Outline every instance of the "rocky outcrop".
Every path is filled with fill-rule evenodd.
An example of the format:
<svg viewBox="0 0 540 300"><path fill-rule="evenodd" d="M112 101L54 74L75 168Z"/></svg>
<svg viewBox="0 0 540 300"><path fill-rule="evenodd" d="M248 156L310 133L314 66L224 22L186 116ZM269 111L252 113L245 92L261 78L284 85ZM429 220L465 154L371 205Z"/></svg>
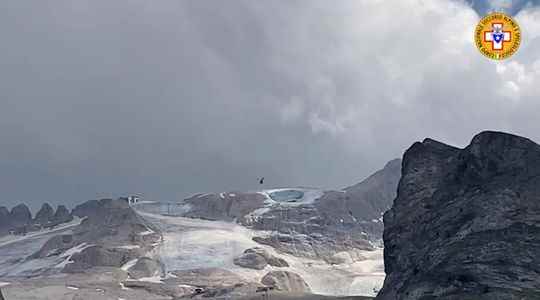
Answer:
<svg viewBox="0 0 540 300"><path fill-rule="evenodd" d="M88 202L78 206L74 209L73 214L84 219L81 224L73 229L73 233L56 236L50 239L36 252L29 258L40 258L56 256L60 257L70 252L69 261L64 268L65 272L73 273L82 272L86 269L96 267L120 267L130 261L143 256L156 247L161 239L161 235L158 229L138 215L124 200L102 199ZM66 216L59 207L59 219L62 215Z"/></svg>
<svg viewBox="0 0 540 300"><path fill-rule="evenodd" d="M10 213L6 207L0 207L0 235L5 235L11 231L16 234L23 234L40 229L53 227L60 224L72 221L73 217L64 205L60 205L55 213L52 207L48 203L44 203L33 220L30 211L26 205L22 204L15 206Z"/></svg>
<svg viewBox="0 0 540 300"><path fill-rule="evenodd" d="M172 271L171 274L173 275L164 280L167 284L182 284L204 288L222 286L231 286L246 281L237 274L227 270L218 268L202 268L200 269L182 270Z"/></svg>
<svg viewBox="0 0 540 300"><path fill-rule="evenodd" d="M63 205L59 205L52 219L52 223L56 225L56 224L60 224L70 222L74 219L72 215L67 208Z"/></svg>
<svg viewBox="0 0 540 300"><path fill-rule="evenodd" d="M382 169L360 183L340 191L325 191L303 188L293 188L244 193L239 192L196 195L172 207L172 210L183 216L213 220L235 221L245 226L265 233L253 238L257 242L274 247L279 251L298 256L328 260L338 253L345 252L354 252L358 250L373 250L376 246L381 245L383 228L382 215L391 205L395 196L400 174L401 160L392 160ZM256 262L257 257L253 255L246 255L247 263L251 264Z"/></svg>
<svg viewBox="0 0 540 300"><path fill-rule="evenodd" d="M233 260L234 264L242 267L247 268L259 270L263 270L268 264L268 263L264 257L256 253L243 253L242 255L238 257Z"/></svg>
<svg viewBox="0 0 540 300"><path fill-rule="evenodd" d="M295 293L308 293L311 291L308 285L301 276L295 273L286 271L273 271L268 273L261 279L261 283L267 286L272 287L277 290Z"/></svg>
<svg viewBox="0 0 540 300"><path fill-rule="evenodd" d="M236 219L241 219L253 211L264 206L264 204L266 197L258 193L252 193L232 192L230 193L211 194L201 195L196 195L193 197L185 200L185 204L189 205L190 209L185 215L187 217L193 217L211 220L219 220L232 221Z"/></svg>
<svg viewBox="0 0 540 300"><path fill-rule="evenodd" d="M36 215L33 221L33 223L37 225L46 226L50 224L51 223L54 216L54 211L52 207L47 203L44 203L41 208Z"/></svg>
<svg viewBox="0 0 540 300"><path fill-rule="evenodd" d="M121 267L136 256L127 249L108 248L96 245L87 247L79 253L76 253L71 256L71 262L65 266L64 271L68 273L75 273L82 272L87 269L95 267Z"/></svg>
<svg viewBox="0 0 540 300"><path fill-rule="evenodd" d="M148 257L143 257L138 259L136 263L133 267L129 268L128 273L131 278L138 279L148 277L162 276L164 268L162 264L158 261Z"/></svg>
<svg viewBox="0 0 540 300"><path fill-rule="evenodd" d="M387 276L383 288L377 298L382 300L419 299L473 299L477 300L500 299L540 299L540 184L540 146L525 138L497 132L484 132L474 137L470 145L461 150L429 139L414 144L404 155L402 175L394 205L384 216L385 269Z"/></svg>
<svg viewBox="0 0 540 300"><path fill-rule="evenodd" d="M258 270L262 270L268 265L279 267L287 267L290 265L283 259L279 258L272 255L262 248L256 247L245 250L243 254L233 260L234 264L245 268L249 268Z"/></svg>
<svg viewBox="0 0 540 300"><path fill-rule="evenodd" d="M10 226L14 228L21 227L31 223L32 217L31 213L29 209L26 205L22 204L21 204L12 208L9 218L10 220Z"/></svg>
<svg viewBox="0 0 540 300"><path fill-rule="evenodd" d="M0 209L0 235L2 235L6 233L10 230L10 215L9 210L5 207L1 206Z"/></svg>

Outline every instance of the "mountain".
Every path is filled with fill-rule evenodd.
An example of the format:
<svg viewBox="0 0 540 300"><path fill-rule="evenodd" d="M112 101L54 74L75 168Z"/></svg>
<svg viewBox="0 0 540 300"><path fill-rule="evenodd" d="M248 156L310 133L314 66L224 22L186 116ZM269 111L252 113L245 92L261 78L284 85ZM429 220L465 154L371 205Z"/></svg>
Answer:
<svg viewBox="0 0 540 300"><path fill-rule="evenodd" d="M124 198L95 200L88 201L74 208L70 215L60 206L53 215L49 206L45 204L32 222L41 224L72 217L72 221L47 230L36 231L24 236L9 236L6 242L0 239L0 277L9 284L3 290L7 298L58 299L65 297L81 299L247 299L258 298L271 289L272 299L292 299L292 295L300 297L294 299L336 299L342 295L360 295L373 296L376 290L381 287L384 277L381 248L383 227L381 216L391 205L395 195L402 162L395 160L359 184L337 191L327 191L310 188L284 188L242 192L226 192L214 194L201 194L173 203L142 201L130 204ZM360 297L347 299L367 299Z"/></svg>
<svg viewBox="0 0 540 300"><path fill-rule="evenodd" d="M387 277L377 299L386 300L407 299L476 299L540 299L540 174L540 146L526 138L499 132L482 132L473 138L466 148L460 149L429 139L416 143L405 152L399 190L393 206L384 216L384 260Z"/></svg>
<svg viewBox="0 0 540 300"><path fill-rule="evenodd" d="M302 257L322 259L330 263L338 263L344 260L356 260L357 251L374 250L381 240L383 231L382 214L392 205L400 175L401 160L397 159L387 163L385 167L358 184L339 191L327 191L305 188L286 188L246 192L231 192L215 194L202 194L196 195L168 208L170 213L187 217L211 220L233 221L264 234L254 237L255 242L271 246L279 251Z"/></svg>

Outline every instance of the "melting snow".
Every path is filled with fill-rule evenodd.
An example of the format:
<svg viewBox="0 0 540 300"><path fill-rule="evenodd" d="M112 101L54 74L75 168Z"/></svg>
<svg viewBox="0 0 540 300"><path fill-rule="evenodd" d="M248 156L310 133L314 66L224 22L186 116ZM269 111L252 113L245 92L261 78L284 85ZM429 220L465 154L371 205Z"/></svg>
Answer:
<svg viewBox="0 0 540 300"><path fill-rule="evenodd" d="M134 259L129 261L121 267L122 270L127 271L137 263L138 259Z"/></svg>
<svg viewBox="0 0 540 300"><path fill-rule="evenodd" d="M149 230L145 231L138 233L138 234L142 236L149 235L155 233L153 230L146 228Z"/></svg>
<svg viewBox="0 0 540 300"><path fill-rule="evenodd" d="M374 289L381 289L385 277L382 250L360 252L366 260L337 265L330 265L323 261L297 257L286 254L278 253L271 247L255 243L252 238L260 233L234 223L218 221L211 221L187 218L163 216L145 213L140 214L160 227L164 236L164 242L158 249L159 256L168 271L215 267L229 270L250 281L259 281L269 271L274 269L268 265L264 270L253 270L239 267L233 264L233 259L239 255L245 250L252 247L262 247L274 255L284 259L290 264L290 268L278 268L282 270L287 270L297 273L303 277L315 293L324 295L335 296L355 295L374 296ZM147 278L143 281L162 282L158 276Z"/></svg>
<svg viewBox="0 0 540 300"><path fill-rule="evenodd" d="M124 246L119 246L115 248L121 249L125 249L130 250L134 249L138 249L141 247L138 245L122 245Z"/></svg>

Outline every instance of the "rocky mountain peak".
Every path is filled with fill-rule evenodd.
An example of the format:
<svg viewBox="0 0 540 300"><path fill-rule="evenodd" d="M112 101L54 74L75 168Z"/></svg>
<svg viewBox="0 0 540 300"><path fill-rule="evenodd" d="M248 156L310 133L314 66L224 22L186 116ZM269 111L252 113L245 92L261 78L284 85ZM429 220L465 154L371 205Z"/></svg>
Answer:
<svg viewBox="0 0 540 300"><path fill-rule="evenodd" d="M482 132L476 136L466 148L460 149L430 140L414 144L404 155L402 175L394 205L384 216L385 270L388 276L377 299L535 299L539 297L540 283L537 271L540 265L540 146L525 138L498 132Z"/></svg>
<svg viewBox="0 0 540 300"><path fill-rule="evenodd" d="M34 219L34 223L38 224L45 225L52 221L53 215L54 217L54 211L52 207L47 203L44 203L41 208L36 215Z"/></svg>
<svg viewBox="0 0 540 300"><path fill-rule="evenodd" d="M14 207L13 207L10 213L10 219L12 220L12 224L15 226L19 226L27 224L31 221L32 217L31 213L28 207L24 204L20 204Z"/></svg>

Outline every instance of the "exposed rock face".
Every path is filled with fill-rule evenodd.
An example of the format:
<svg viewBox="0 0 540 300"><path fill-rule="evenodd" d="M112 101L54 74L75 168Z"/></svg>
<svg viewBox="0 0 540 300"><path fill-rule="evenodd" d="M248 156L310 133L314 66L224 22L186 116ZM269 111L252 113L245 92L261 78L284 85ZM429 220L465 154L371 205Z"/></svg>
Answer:
<svg viewBox="0 0 540 300"><path fill-rule="evenodd" d="M272 255L262 248L256 247L245 250L242 255L234 259L234 264L247 268L255 269L260 270L264 269L267 265L278 267L288 267L289 265L286 261L280 258L276 257Z"/></svg>
<svg viewBox="0 0 540 300"><path fill-rule="evenodd" d="M58 224L70 222L73 220L73 217L67 208L63 205L59 205L57 209L55 214L52 219L53 224Z"/></svg>
<svg viewBox="0 0 540 300"><path fill-rule="evenodd" d="M211 220L220 220L231 221L235 219L240 219L247 215L251 212L258 208L263 207L266 197L257 193L250 193L233 192L229 193L213 194L201 195L197 195L184 201L191 207L189 212L184 215L188 217L193 217Z"/></svg>
<svg viewBox="0 0 540 300"><path fill-rule="evenodd" d="M277 290L296 293L308 293L311 291L310 288L300 275L291 272L285 271L273 271L268 273L261 279L261 283L267 286L273 287Z"/></svg>
<svg viewBox="0 0 540 300"><path fill-rule="evenodd" d="M54 211L52 207L47 203L44 203L41 208L38 212L33 220L34 224L38 224L44 226L45 226L51 223L54 216Z"/></svg>
<svg viewBox="0 0 540 300"><path fill-rule="evenodd" d="M377 298L382 300L409 299L486 299L540 299L540 146L527 139L508 134L493 132L483 132L475 137L466 149L459 149L428 139L413 145L404 155L402 175L394 205L384 216L385 269L387 276L383 288Z"/></svg>
<svg viewBox="0 0 540 300"><path fill-rule="evenodd" d="M240 192L197 195L184 201L179 214L184 216L214 220L236 221L245 226L268 234L254 238L256 242L272 246L280 251L297 256L329 260L337 253L374 249L374 243L380 243L383 230L382 214L390 207L395 197L401 169L400 160L393 160L382 169L360 183L340 191L323 191L311 189L294 188L245 193ZM256 256L246 255L253 263Z"/></svg>
<svg viewBox="0 0 540 300"><path fill-rule="evenodd" d="M73 262L66 265L64 269L65 272L83 272L87 269L98 266L103 267L119 267L131 260L135 256L126 249L108 248L101 246L90 246L79 253L75 253L71 258Z"/></svg>
<svg viewBox="0 0 540 300"><path fill-rule="evenodd" d="M216 268L201 268L203 269L181 270L170 272L175 276L164 280L169 284L182 284L204 288L208 287L227 286L231 286L244 281L240 276L228 270Z"/></svg>
<svg viewBox="0 0 540 300"><path fill-rule="evenodd" d="M98 201L90 201L75 208L74 214L85 219L74 229L72 234L67 234L56 236L50 239L36 252L29 258L41 258L61 255L67 252L74 252L70 257L70 262L64 268L64 272L82 272L86 269L94 267L120 267L129 261L142 256L153 249L162 238L159 230L142 218L130 207L126 201L120 200L103 199Z"/></svg>
<svg viewBox="0 0 540 300"><path fill-rule="evenodd" d="M11 212L10 213L10 225L14 228L24 226L30 223L32 219L31 213L29 209L26 205L22 204L21 204L12 208Z"/></svg>
<svg viewBox="0 0 540 300"><path fill-rule="evenodd" d="M128 273L131 278L138 279L145 277L150 277L159 276L163 275L163 269L164 269L162 265L159 261L152 259L148 257L143 257L138 259L137 263L132 267L128 271Z"/></svg>
<svg viewBox="0 0 540 300"><path fill-rule="evenodd" d="M0 209L0 235L2 235L8 232L10 228L10 217L9 210L5 207L1 206Z"/></svg>
<svg viewBox="0 0 540 300"><path fill-rule="evenodd" d="M242 255L234 259L234 264L245 268L249 268L259 270L263 270L268 264L266 260L263 256L256 253L243 253Z"/></svg>

